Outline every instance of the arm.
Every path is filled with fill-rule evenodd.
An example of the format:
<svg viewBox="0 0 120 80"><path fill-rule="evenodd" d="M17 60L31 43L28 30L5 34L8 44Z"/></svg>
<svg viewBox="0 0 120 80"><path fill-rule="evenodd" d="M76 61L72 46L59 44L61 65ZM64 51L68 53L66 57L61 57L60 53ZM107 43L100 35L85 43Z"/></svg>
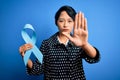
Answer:
<svg viewBox="0 0 120 80"><path fill-rule="evenodd" d="M29 58L27 65L27 73L31 75L36 75L37 73L37 75L43 72L42 69L42 63L41 65L37 59L35 62L32 62L31 58L30 60ZM32 44L25 44L19 48L19 51L22 57L24 57L25 52L33 47Z"/></svg>
<svg viewBox="0 0 120 80"><path fill-rule="evenodd" d="M20 55L21 53L22 59L24 56L25 52L33 47L32 44L26 44L22 45L19 49ZM29 58L27 66L30 68L32 68L33 64L33 63Z"/></svg>
<svg viewBox="0 0 120 80"><path fill-rule="evenodd" d="M97 63L100 59L100 54L98 49L94 47L94 48L96 51L96 56L94 57L90 57L83 49L82 54L82 58L86 59L85 60L86 62L87 60L87 62L92 64L93 63Z"/></svg>
<svg viewBox="0 0 120 80"><path fill-rule="evenodd" d="M95 57L97 53L95 48L91 45L88 43L86 45L82 46L83 50L87 53L86 54L92 58L94 58Z"/></svg>
<svg viewBox="0 0 120 80"><path fill-rule="evenodd" d="M85 18L83 13L79 12L80 13L76 14L74 24L74 32L72 37L70 34L66 34L65 32L63 33L70 41L71 39L71 43L72 41L74 45L82 48L87 54L89 56L92 58L94 58L96 56L96 52L95 48L91 45L89 44L88 39L88 35L87 22L86 18Z"/></svg>

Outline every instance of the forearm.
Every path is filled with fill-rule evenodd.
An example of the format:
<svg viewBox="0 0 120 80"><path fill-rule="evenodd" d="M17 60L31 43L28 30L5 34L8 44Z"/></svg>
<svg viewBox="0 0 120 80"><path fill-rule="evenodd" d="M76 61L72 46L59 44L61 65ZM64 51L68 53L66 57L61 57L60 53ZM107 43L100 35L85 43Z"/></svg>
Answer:
<svg viewBox="0 0 120 80"><path fill-rule="evenodd" d="M86 54L92 58L94 58L95 57L97 53L94 47L88 43L86 43L83 47L82 45L82 49L86 52Z"/></svg>
<svg viewBox="0 0 120 80"><path fill-rule="evenodd" d="M32 60L30 59L29 58L27 65L28 68L32 68L33 64ZM25 52L21 53L23 59L24 57L24 53Z"/></svg>
<svg viewBox="0 0 120 80"><path fill-rule="evenodd" d="M28 62L27 69L27 73L30 75L38 75L43 73L43 64L42 64L37 60L34 62L33 63L30 59Z"/></svg>

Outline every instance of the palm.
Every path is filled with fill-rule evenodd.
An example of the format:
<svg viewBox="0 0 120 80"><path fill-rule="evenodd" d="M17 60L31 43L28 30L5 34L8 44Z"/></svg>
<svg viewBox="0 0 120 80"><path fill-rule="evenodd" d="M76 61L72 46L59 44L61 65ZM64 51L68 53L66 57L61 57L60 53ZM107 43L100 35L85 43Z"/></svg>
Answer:
<svg viewBox="0 0 120 80"><path fill-rule="evenodd" d="M71 41L77 46L81 46L85 44L87 42L88 36L88 31L84 31L83 29L80 29L75 32L74 33Z"/></svg>
<svg viewBox="0 0 120 80"><path fill-rule="evenodd" d="M74 31L73 36L71 36L68 34L63 34L65 35L72 41L74 45L78 46L82 46L87 43L88 37L87 23L86 19L85 19L83 14L82 13L78 13L75 18Z"/></svg>

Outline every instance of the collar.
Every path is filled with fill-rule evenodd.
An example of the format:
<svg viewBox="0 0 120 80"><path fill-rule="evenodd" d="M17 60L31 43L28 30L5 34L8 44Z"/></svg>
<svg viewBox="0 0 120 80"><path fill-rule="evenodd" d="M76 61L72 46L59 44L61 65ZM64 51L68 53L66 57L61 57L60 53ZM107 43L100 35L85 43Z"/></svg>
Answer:
<svg viewBox="0 0 120 80"><path fill-rule="evenodd" d="M59 32L58 32L56 33L50 37L47 41L48 41L48 45L51 46L58 46L62 44L63 45L65 44L60 43L59 38L58 40L58 36ZM68 40L67 44L64 46L70 46L70 47L74 46L72 42L69 40Z"/></svg>
<svg viewBox="0 0 120 80"><path fill-rule="evenodd" d="M60 44L61 43L62 45L62 42L61 42L59 37L57 35L57 38ZM67 45L69 41L68 39L64 45L67 46Z"/></svg>

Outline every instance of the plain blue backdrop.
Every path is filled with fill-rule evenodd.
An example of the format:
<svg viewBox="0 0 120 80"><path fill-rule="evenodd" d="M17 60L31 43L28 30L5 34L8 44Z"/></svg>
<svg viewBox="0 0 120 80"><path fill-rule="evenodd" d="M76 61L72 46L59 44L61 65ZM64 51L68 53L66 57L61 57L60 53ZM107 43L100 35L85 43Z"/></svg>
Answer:
<svg viewBox="0 0 120 80"><path fill-rule="evenodd" d="M21 30L23 29L24 25L28 23L32 24L36 31L37 39L36 45L39 48L42 41L43 40L48 38L53 34L58 31L56 26L54 22L54 16L56 12L61 6L65 5L69 5L73 7L77 12L81 11L84 12L84 13L87 18L88 22L89 38L89 42L100 50L101 55L101 59L99 63L95 64L89 64L84 61L84 67L87 79L88 80L120 80L120 64L119 60L120 56L120 46L119 48L120 42L120 1L118 0L0 0L0 80L41 80L43 79L43 75L35 76L30 76L26 74L26 68L18 50L21 45L25 43L21 35Z"/></svg>

